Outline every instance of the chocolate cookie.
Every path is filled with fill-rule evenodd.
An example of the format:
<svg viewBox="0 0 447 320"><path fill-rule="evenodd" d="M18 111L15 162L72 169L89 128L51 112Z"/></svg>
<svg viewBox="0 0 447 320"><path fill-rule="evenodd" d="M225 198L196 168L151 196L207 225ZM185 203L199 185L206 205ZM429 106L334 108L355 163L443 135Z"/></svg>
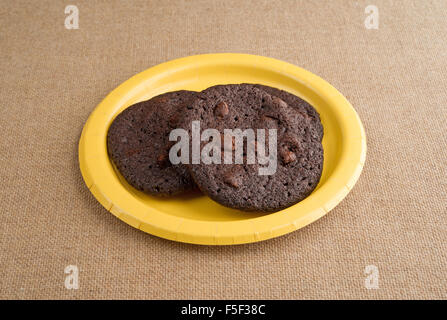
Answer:
<svg viewBox="0 0 447 320"><path fill-rule="evenodd" d="M311 133L321 141L323 136L323 129L318 112L308 103L299 97L292 94L286 91L263 85L257 84L254 86L272 95L278 97L284 101L290 106L299 112L310 122Z"/></svg>
<svg viewBox="0 0 447 320"><path fill-rule="evenodd" d="M192 123L200 120L200 133L209 128L218 129L222 142L225 138L224 129L253 129L258 139L259 137L257 129L265 129L266 142L258 141L252 146L255 151L256 162L248 164L249 150L245 139L243 150L243 162L236 164L234 154L231 159L233 164L224 164L223 152L227 150L237 151L239 147L234 139L228 139L228 143L220 146L221 163L206 164L202 161L198 164L187 165L195 182L203 192L217 202L225 206L246 211L261 211L268 212L280 210L296 203L308 196L317 185L321 176L323 160L323 150L319 137L313 134L311 125L304 114L295 110L282 100L249 84L236 84L234 85L218 85L202 91L192 105L187 108L180 124L192 137ZM263 151L272 156L270 163L259 164ZM210 141L202 141L200 145L202 152L207 145ZM218 149L213 149L212 154L219 154ZM265 170L273 167L276 162L276 170ZM277 143L273 145L275 131ZM272 149L269 145L272 140Z"/></svg>
<svg viewBox="0 0 447 320"><path fill-rule="evenodd" d="M172 144L169 140L169 134L172 129L177 127L177 123L181 115L181 110L196 97L196 92L186 91L176 91L163 94L131 106L118 115L109 128L107 139L109 155L120 172L130 185L151 195L162 196L174 195L187 190L194 189L195 185L186 167L181 164L173 166L169 160L169 149Z"/></svg>

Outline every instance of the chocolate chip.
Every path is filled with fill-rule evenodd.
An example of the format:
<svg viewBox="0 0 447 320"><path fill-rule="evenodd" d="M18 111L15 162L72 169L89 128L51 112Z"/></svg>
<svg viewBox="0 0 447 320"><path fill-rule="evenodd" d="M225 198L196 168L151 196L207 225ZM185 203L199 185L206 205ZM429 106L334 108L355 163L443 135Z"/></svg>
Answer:
<svg viewBox="0 0 447 320"><path fill-rule="evenodd" d="M161 153L157 158L157 164L162 168L163 168L167 167L170 163L167 153Z"/></svg>
<svg viewBox="0 0 447 320"><path fill-rule="evenodd" d="M237 178L237 177L228 175L224 178L224 182L230 186L234 188L239 188L240 184Z"/></svg>
<svg viewBox="0 0 447 320"><path fill-rule="evenodd" d="M242 183L242 177L241 173L243 169L239 167L233 167L225 173L223 179L226 184L234 188L239 188Z"/></svg>
<svg viewBox="0 0 447 320"><path fill-rule="evenodd" d="M286 164L288 164L292 162L296 161L297 158L295 153L286 149L281 149L280 154L282 161Z"/></svg>
<svg viewBox="0 0 447 320"><path fill-rule="evenodd" d="M281 99L277 97L273 97L272 101L274 105L275 105L279 108L284 109L288 108L288 106L286 102L285 102Z"/></svg>
<svg viewBox="0 0 447 320"><path fill-rule="evenodd" d="M168 122L171 127L175 127L178 123L180 117L180 113L178 112L177 112L172 115L171 116L168 120Z"/></svg>
<svg viewBox="0 0 447 320"><path fill-rule="evenodd" d="M158 96L153 99L158 103L163 104L161 103L166 103L170 100L165 96Z"/></svg>
<svg viewBox="0 0 447 320"><path fill-rule="evenodd" d="M279 120L271 116L266 115L262 115L260 119L261 126L264 127L268 128L277 129L278 127Z"/></svg>
<svg viewBox="0 0 447 320"><path fill-rule="evenodd" d="M229 112L229 110L228 105L224 102L222 101L217 104L214 110L215 115L220 118L224 118Z"/></svg>
<svg viewBox="0 0 447 320"><path fill-rule="evenodd" d="M300 150L300 141L294 136L287 134L285 134L281 140L281 145L283 146L288 150Z"/></svg>
<svg viewBox="0 0 447 320"><path fill-rule="evenodd" d="M126 157L131 157L135 155L140 153L141 152L141 148L134 148L127 150L125 153Z"/></svg>

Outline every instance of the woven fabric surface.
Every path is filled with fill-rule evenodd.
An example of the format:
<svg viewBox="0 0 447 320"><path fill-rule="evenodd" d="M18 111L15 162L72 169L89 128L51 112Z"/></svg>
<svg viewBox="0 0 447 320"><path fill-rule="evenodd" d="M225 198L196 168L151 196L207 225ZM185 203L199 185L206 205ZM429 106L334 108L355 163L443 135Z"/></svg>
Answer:
<svg viewBox="0 0 447 320"><path fill-rule="evenodd" d="M379 12L379 29L366 29L364 22L368 15L365 10L371 1L298 1L294 0L254 1L96 1L4 1L0 9L0 105L0 176L2 183L0 198L0 299L119 299L263 299L372 299L447 298L447 30L447 1L373 1ZM250 53L280 59L300 66L322 77L342 92L356 109L365 127L368 149L364 170L354 189L334 210L318 221L300 230L278 238L254 244L220 247L188 245L157 238L130 227L106 211L94 198L84 184L79 170L77 147L83 125L94 108L111 90L134 74L165 61L195 54L218 52ZM69 30L64 27L65 7L71 3L79 8L79 30ZM79 267L79 290L66 290L64 270L69 264ZM378 287L367 289L365 267L375 265L379 273Z"/></svg>

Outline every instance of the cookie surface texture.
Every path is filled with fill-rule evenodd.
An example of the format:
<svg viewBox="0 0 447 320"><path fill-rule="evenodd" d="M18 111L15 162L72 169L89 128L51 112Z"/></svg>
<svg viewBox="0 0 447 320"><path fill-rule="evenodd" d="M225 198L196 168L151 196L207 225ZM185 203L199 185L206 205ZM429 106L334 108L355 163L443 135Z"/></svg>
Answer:
<svg viewBox="0 0 447 320"><path fill-rule="evenodd" d="M323 136L323 127L321 123L319 114L311 105L301 98L286 91L278 89L273 87L257 84L254 86L274 96L278 97L284 101L290 106L299 112L303 114L304 117L308 117L311 125L312 134L321 141Z"/></svg>
<svg viewBox="0 0 447 320"><path fill-rule="evenodd" d="M108 151L110 157L119 171L129 184L141 191L156 196L168 196L178 194L196 187L185 165L172 165L169 159L169 149L172 143L169 142L169 132L178 126L178 122L182 115L182 111L196 96L196 92L188 91L176 91L166 93L136 104L129 107L117 116L109 128L107 139Z"/></svg>
<svg viewBox="0 0 447 320"><path fill-rule="evenodd" d="M256 162L252 164L247 164L248 148L244 139L243 156L243 163L235 163L236 160L233 153L232 164L224 163L223 155L226 150L238 151L230 138L229 144L221 143L221 163L204 164L202 160L197 164L191 163L188 167L195 181L201 190L215 201L225 206L245 211L255 211L270 212L280 210L296 203L308 196L317 185L321 175L323 160L323 149L319 138L312 130L311 118L297 111L282 100L250 84L238 84L234 85L218 85L202 91L192 105L186 109L181 125L192 136L192 123L199 120L201 133L206 129L217 129L223 141L225 140L225 129L252 129L258 138L257 129L264 129L266 139L265 144L259 145L255 142ZM259 163L259 152L264 145L265 154L270 154L269 138L271 129L276 129L275 161L276 169L273 174L260 174L260 169L268 167L267 163ZM200 145L201 151L207 142L202 141Z"/></svg>

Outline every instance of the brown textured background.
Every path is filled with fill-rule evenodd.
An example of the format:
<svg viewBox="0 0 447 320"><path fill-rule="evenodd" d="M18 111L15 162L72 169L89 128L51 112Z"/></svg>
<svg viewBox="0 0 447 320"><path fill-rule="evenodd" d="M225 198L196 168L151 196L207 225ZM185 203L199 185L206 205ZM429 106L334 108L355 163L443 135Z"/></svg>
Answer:
<svg viewBox="0 0 447 320"><path fill-rule="evenodd" d="M252 1L74 1L2 1L0 8L0 180L0 298L161 298L261 298L276 299L349 298L360 299L383 298L447 298L447 181L447 1L441 1ZM285 236L260 243L228 247L205 247L172 242L143 233L125 224L103 209L85 187L78 168L77 146L81 130L91 111L115 87L133 75L159 63L183 56L215 52L241 52L273 57L299 65L321 76L341 91L355 107L365 127L368 141L367 161L359 182L345 200L325 217L305 228ZM80 289L67 291L64 286L64 268L71 263L80 267ZM80 30L66 30L64 9L67 4L76 4L80 12ZM378 266L380 274L379 290L366 290L364 268L370 264ZM369 4L377 5L380 15L379 30L366 30L364 9Z"/></svg>

